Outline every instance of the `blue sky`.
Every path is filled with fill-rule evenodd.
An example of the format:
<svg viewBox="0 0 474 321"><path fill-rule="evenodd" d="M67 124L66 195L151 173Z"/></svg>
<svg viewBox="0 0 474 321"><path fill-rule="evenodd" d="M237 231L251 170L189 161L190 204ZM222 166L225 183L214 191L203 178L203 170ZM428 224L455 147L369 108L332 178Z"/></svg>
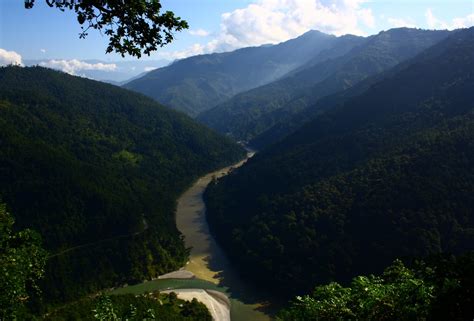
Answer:
<svg viewBox="0 0 474 321"><path fill-rule="evenodd" d="M315 29L338 35L349 33L364 35L371 35L390 28L404 26L434 29L449 29L474 25L474 0L446 0L442 1L414 0L394 0L390 1L368 0L162 0L163 8L171 10L189 22L190 30L178 33L173 44L144 59L166 59L171 60L197 54L230 50L241 47L281 42L299 35L310 29ZM122 60L119 55L104 55L107 39L93 30L85 40L78 39L80 29L72 12L63 12L47 7L43 0L36 0L35 8L28 10L24 9L23 0L0 0L0 55L5 52L18 55L23 59L49 60L53 59L72 60L98 59L108 62Z"/></svg>

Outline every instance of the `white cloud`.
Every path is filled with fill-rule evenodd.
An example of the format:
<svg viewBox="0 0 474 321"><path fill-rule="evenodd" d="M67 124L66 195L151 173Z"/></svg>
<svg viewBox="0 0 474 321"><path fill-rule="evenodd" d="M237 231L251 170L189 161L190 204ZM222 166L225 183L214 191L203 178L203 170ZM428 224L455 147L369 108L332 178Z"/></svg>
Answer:
<svg viewBox="0 0 474 321"><path fill-rule="evenodd" d="M324 32L337 35L348 34L363 34L361 27L365 26L371 28L375 25L375 19L371 10L362 7L364 0L335 0L331 1L313 0L259 0L242 9L238 9L222 15L220 41L224 47L261 45L267 43L276 43L296 37L311 29L315 29Z"/></svg>
<svg viewBox="0 0 474 321"><path fill-rule="evenodd" d="M146 66L148 67L144 67L144 71L147 72L157 69L159 67Z"/></svg>
<svg viewBox="0 0 474 321"><path fill-rule="evenodd" d="M207 31L203 29L197 29L193 30L189 30L189 34L193 35L194 36L204 37L209 36L210 33Z"/></svg>
<svg viewBox="0 0 474 321"><path fill-rule="evenodd" d="M181 59L192 56L213 52L211 46L207 45L202 45L197 43L186 49L181 51L165 52L161 52L160 54L161 58L168 60L172 60Z"/></svg>
<svg viewBox="0 0 474 321"><path fill-rule="evenodd" d="M451 24L451 28L455 29L462 28L466 28L474 26L474 13L471 14L465 17L455 18L453 19Z"/></svg>
<svg viewBox="0 0 474 321"><path fill-rule="evenodd" d="M269 43L274 44L294 38L312 29L336 35L351 34L364 35L364 27L375 28L375 19L371 10L362 6L368 0L256 0L245 7L222 14L220 31L216 37L206 44L195 44L186 50L175 52L162 52L162 56L169 59L178 59L198 54L227 51L243 47L256 46Z"/></svg>
<svg viewBox="0 0 474 321"><path fill-rule="evenodd" d="M45 53L46 53L46 49L40 49L40 52Z"/></svg>
<svg viewBox="0 0 474 321"><path fill-rule="evenodd" d="M0 48L0 66L11 65L11 64L16 65L22 65L22 59L21 55L13 51L8 51Z"/></svg>
<svg viewBox="0 0 474 321"><path fill-rule="evenodd" d="M464 17L458 17L454 18L451 22L444 21L437 18L434 14L432 9L428 8L425 13L425 16L427 24L430 29L446 29L450 30L462 28L466 28L474 26L474 13L468 15Z"/></svg>
<svg viewBox="0 0 474 321"><path fill-rule="evenodd" d="M396 28L406 27L409 28L415 28L416 26L416 24L410 19L407 20L402 18L388 18L387 20L390 24L392 26Z"/></svg>
<svg viewBox="0 0 474 321"><path fill-rule="evenodd" d="M70 60L50 60L41 62L40 65L46 67L57 69L70 74L75 75L80 71L89 70L96 70L110 72L115 71L118 65L114 64L95 63L93 64L89 63L75 59Z"/></svg>

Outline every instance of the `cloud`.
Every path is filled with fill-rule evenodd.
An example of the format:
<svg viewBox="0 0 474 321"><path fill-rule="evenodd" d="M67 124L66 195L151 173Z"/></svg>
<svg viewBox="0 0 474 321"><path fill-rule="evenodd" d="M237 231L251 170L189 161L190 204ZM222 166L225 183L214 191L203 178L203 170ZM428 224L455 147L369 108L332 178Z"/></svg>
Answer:
<svg viewBox="0 0 474 321"><path fill-rule="evenodd" d="M148 67L144 67L144 71L147 72L157 69L159 67L146 66Z"/></svg>
<svg viewBox="0 0 474 321"><path fill-rule="evenodd" d="M406 27L409 28L415 28L416 26L416 24L410 19L406 20L402 18L388 18L387 20L391 26L395 27L396 28Z"/></svg>
<svg viewBox="0 0 474 321"><path fill-rule="evenodd" d="M117 66L116 64L93 63L89 63L75 59L69 60L56 60L52 60L44 61L39 64L39 65L63 71L72 75L77 75L77 72L82 71L89 70L96 70L100 71L111 72L116 70Z"/></svg>
<svg viewBox="0 0 474 321"><path fill-rule="evenodd" d="M474 26L474 13L471 14L465 17L455 18L453 19L451 24L451 28L455 29L462 28L468 28Z"/></svg>
<svg viewBox="0 0 474 321"><path fill-rule="evenodd" d="M337 35L350 34L364 34L361 28L363 26L371 28L375 26L375 19L371 10L362 7L364 0L335 0L331 1L313 0L260 0L242 9L238 9L222 15L220 45L225 47L261 45L267 43L276 43L296 37L311 29L315 29L324 32Z"/></svg>
<svg viewBox="0 0 474 321"><path fill-rule="evenodd" d="M254 46L265 44L274 44L294 38L312 29L335 35L352 34L364 35L363 28L375 28L375 19L371 9L362 7L368 0L256 0L245 7L222 14L220 30L214 39L205 44L195 44L186 50L174 52L162 52L162 56L171 59L178 59L198 54L227 51L243 47Z"/></svg>
<svg viewBox="0 0 474 321"><path fill-rule="evenodd" d="M468 15L464 17L458 17L454 18L451 22L444 21L437 18L434 14L432 9L428 8L425 13L425 16L427 24L430 29L446 29L450 30L462 28L466 28L474 26L474 13Z"/></svg>
<svg viewBox="0 0 474 321"><path fill-rule="evenodd" d="M167 60L171 60L182 59L188 57L202 54L207 53L214 52L212 42L210 42L210 43L206 45L202 45L197 43L191 46L184 50L178 51L169 52L163 51L159 53L159 56L163 59Z"/></svg>
<svg viewBox="0 0 474 321"><path fill-rule="evenodd" d="M46 54L46 49L40 49L40 52L44 54L45 52Z"/></svg>
<svg viewBox="0 0 474 321"><path fill-rule="evenodd" d="M8 51L0 48L0 66L11 65L11 64L16 65L22 65L22 56L19 54L13 51Z"/></svg>
<svg viewBox="0 0 474 321"><path fill-rule="evenodd" d="M207 31L203 29L197 29L193 30L189 30L189 34L193 35L194 36L204 37L209 36L210 33Z"/></svg>

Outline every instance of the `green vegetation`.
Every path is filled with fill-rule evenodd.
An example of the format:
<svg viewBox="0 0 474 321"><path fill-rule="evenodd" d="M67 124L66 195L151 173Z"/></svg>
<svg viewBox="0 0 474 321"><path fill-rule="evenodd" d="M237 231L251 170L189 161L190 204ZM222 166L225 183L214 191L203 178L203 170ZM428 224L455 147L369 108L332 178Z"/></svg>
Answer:
<svg viewBox="0 0 474 321"><path fill-rule="evenodd" d="M379 273L396 258L424 257L434 253L461 253L474 249L474 198L474 93L472 89L474 85L474 28L454 34L405 64L399 70L370 87L366 92L339 106L335 106L280 142L265 149L240 168L210 185L205 195L211 227L231 259L251 278L268 286L294 295L310 291L313 285L332 281L347 282L356 275Z"/></svg>
<svg viewBox="0 0 474 321"><path fill-rule="evenodd" d="M158 292L137 296L131 295L116 295L110 296L102 295L92 299L83 299L72 304L69 304L55 311L43 319L51 321L70 320L85 320L116 321L122 320L137 321L147 320L168 321L212 321L212 318L207 309L203 304L195 300L189 302L177 299L176 294L161 294Z"/></svg>
<svg viewBox="0 0 474 321"><path fill-rule="evenodd" d="M401 28L389 30L367 38L340 37L328 55L324 53L308 62L296 71L270 84L242 93L206 112L199 115L198 120L222 133L229 134L238 140L250 140L279 124L285 125L289 122L295 124L282 135L274 139L269 139L272 143L308 121L307 114L299 118L296 116L303 113L324 97L349 88L370 77L385 71L410 58L445 38L449 33L445 31L429 31L425 30Z"/></svg>
<svg viewBox="0 0 474 321"><path fill-rule="evenodd" d="M76 13L78 22L81 26L80 38L86 38L90 29L95 29L100 31L109 38L109 43L105 53L118 52L123 58L126 54L140 58L142 54L150 55L150 53L172 42L174 38L174 32L189 28L187 22L176 16L171 11L161 12L162 6L160 0L136 0L125 2L109 0L90 0L86 1L64 0L45 0L46 4L61 11L71 10ZM34 7L35 0L25 0L25 8L30 9Z"/></svg>
<svg viewBox="0 0 474 321"><path fill-rule="evenodd" d="M32 294L37 294L40 290L38 286L38 280L44 276L44 268L46 263L47 253L41 246L41 239L39 235L33 231L28 229L17 232L13 231L14 220L4 204L0 204L0 308L0 320L9 320L22 319L24 314L26 313L25 304L29 301Z"/></svg>
<svg viewBox="0 0 474 321"><path fill-rule="evenodd" d="M230 52L195 56L177 61L166 67L152 71L140 78L127 83L125 87L147 95L172 108L183 111L192 116L196 116L201 112L209 109L240 92L268 83L277 79L305 63L313 57L331 46L336 38L316 31L311 31L295 39L277 45L245 48Z"/></svg>
<svg viewBox="0 0 474 321"><path fill-rule="evenodd" d="M396 261L379 276L359 276L353 279L349 287L344 287L335 282L325 285L316 287L312 294L296 298L289 307L279 313L279 320L306 321L322 321L353 320L376 321L385 320L389 321L416 320L440 320L464 321L471 320L474 315L473 295L474 287L474 255L457 258L437 258L428 263L418 262L413 269L405 267L401 261Z"/></svg>
<svg viewBox="0 0 474 321"><path fill-rule="evenodd" d="M40 285L43 291L43 301L35 300L33 307L44 308L48 305L72 300L108 287L137 282L177 269L186 262L188 253L174 222L175 202L180 193L201 175L217 168L227 165L244 157L245 151L230 141L197 124L185 115L166 109L146 97L109 85L37 67L31 68L7 67L0 70L0 139L2 146L0 150L0 194L15 216L19 229L32 228L41 234L46 248L50 254L44 279Z"/></svg>

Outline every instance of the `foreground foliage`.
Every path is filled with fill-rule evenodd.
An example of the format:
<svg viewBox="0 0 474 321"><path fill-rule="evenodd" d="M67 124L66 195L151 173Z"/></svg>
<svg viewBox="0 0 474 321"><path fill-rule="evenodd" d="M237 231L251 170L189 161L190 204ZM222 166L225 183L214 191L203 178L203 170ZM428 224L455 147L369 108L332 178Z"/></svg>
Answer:
<svg viewBox="0 0 474 321"><path fill-rule="evenodd" d="M128 55L140 58L143 54L147 55L173 41L175 32L188 28L187 22L176 16L170 11L162 12L162 6L160 0L128 0L127 2L106 0L90 0L86 1L64 0L46 0L47 5L62 11L69 10L76 12L78 22L81 26L80 38L86 38L90 29L99 30L109 38L109 43L105 53L117 52L123 56ZM25 0L25 8L32 9L36 0Z"/></svg>
<svg viewBox="0 0 474 321"><path fill-rule="evenodd" d="M28 229L17 232L13 231L14 220L10 213L6 210L5 204L0 204L0 311L0 320L13 320L17 318L21 319L21 315L26 312L24 310L24 305L30 298L32 292L39 292L38 282L44 275L44 269L46 262L47 252L41 247L41 239L39 235L33 231Z"/></svg>
<svg viewBox="0 0 474 321"><path fill-rule="evenodd" d="M93 299L83 299L75 303L64 306L45 317L45 320L53 321L66 320L88 320L113 321L125 320L132 321L152 320L161 321L213 321L206 306L196 300L189 302L178 299L174 293L168 294L151 293L153 294L136 296L132 295L114 295L110 296L104 295L99 296Z"/></svg>
<svg viewBox="0 0 474 321"><path fill-rule="evenodd" d="M329 321L348 320L381 321L441 320L464 321L471 320L474 315L474 255L457 258L436 258L427 264L423 262L417 264L411 269L404 266L400 261L396 261L380 276L359 276L353 279L349 287L344 287L335 282L317 287L312 294L296 298L289 307L279 313L279 320L294 321Z"/></svg>

